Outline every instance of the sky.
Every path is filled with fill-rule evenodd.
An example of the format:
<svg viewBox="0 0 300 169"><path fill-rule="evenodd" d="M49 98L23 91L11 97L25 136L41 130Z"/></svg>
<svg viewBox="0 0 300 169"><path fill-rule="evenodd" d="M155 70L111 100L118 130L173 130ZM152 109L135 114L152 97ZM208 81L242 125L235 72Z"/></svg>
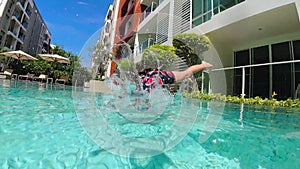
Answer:
<svg viewBox="0 0 300 169"><path fill-rule="evenodd" d="M96 40L95 36L99 37L101 28L102 29L106 15L109 5L113 3L113 0L48 0L50 1L42 0L34 0L51 34L52 38L51 44L59 45L61 47L67 52L71 52L76 55L80 55L84 47L88 42L87 41Z"/></svg>

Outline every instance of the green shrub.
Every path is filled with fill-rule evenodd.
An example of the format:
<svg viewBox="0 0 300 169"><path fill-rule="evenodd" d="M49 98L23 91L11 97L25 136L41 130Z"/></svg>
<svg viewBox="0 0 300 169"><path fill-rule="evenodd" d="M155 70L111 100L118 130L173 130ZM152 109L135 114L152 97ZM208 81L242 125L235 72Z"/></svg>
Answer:
<svg viewBox="0 0 300 169"><path fill-rule="evenodd" d="M144 68L159 68L166 70L174 70L175 67L174 62L180 58L175 54L176 48L172 47L174 46L160 45L153 45L149 47L143 52L142 59L139 63L137 63L139 67Z"/></svg>
<svg viewBox="0 0 300 169"><path fill-rule="evenodd" d="M227 96L219 94L203 94L199 91L194 91L196 92L188 93L183 93L183 96L189 98L193 98L205 100L215 100L228 102L240 104L245 103L243 104L258 105L264 106L279 107L299 108L300 108L300 100L298 99L292 99L282 100L278 101L277 99L273 98L272 99L262 98L257 96L253 98L244 98L236 96L231 96L229 95Z"/></svg>

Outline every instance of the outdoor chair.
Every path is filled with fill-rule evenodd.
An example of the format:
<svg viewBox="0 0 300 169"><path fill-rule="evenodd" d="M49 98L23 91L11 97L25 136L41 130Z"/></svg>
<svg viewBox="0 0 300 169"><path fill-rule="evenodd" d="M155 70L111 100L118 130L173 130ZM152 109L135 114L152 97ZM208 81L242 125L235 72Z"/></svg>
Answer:
<svg viewBox="0 0 300 169"><path fill-rule="evenodd" d="M18 76L18 80L30 80L31 79L32 80L34 76L34 74L27 73L26 75L20 75Z"/></svg>
<svg viewBox="0 0 300 169"><path fill-rule="evenodd" d="M6 76L6 78L13 76L12 75L13 69L6 69L5 71L0 73L0 75L2 75Z"/></svg>
<svg viewBox="0 0 300 169"><path fill-rule="evenodd" d="M41 74L37 77L33 77L32 80L34 81L38 81L42 82L47 80L48 76L49 75Z"/></svg>
<svg viewBox="0 0 300 169"><path fill-rule="evenodd" d="M56 85L57 83L60 84L66 84L64 83L68 82L69 77L67 76L60 76L61 77L55 80Z"/></svg>

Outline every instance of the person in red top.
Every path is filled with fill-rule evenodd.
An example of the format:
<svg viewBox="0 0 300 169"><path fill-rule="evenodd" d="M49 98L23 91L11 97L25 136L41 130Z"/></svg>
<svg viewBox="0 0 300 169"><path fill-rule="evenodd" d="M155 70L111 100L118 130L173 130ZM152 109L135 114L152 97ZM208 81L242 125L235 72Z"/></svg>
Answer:
<svg viewBox="0 0 300 169"><path fill-rule="evenodd" d="M141 86L142 88L150 93L152 89L156 87L158 85L157 84L161 86L165 84L173 84L173 83L181 81L192 76L192 74L205 69L211 68L213 65L204 61L201 62L203 63L196 65L190 66L190 67L183 71L170 71L160 70L156 69L154 70L150 68L144 69L143 71L139 72L140 77L141 75L142 82Z"/></svg>

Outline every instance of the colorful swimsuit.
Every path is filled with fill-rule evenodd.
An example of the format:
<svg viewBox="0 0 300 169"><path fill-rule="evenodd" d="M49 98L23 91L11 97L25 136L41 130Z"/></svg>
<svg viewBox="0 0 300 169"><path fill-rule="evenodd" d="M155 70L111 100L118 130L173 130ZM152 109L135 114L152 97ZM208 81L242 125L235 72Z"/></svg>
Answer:
<svg viewBox="0 0 300 169"><path fill-rule="evenodd" d="M153 70L146 73L146 75L142 76L142 86L143 90L145 90L149 92L151 92L152 89L155 88L157 83L161 86L163 86L165 84L173 84L175 81L175 77L173 73L171 71L159 70L155 69L157 70Z"/></svg>

